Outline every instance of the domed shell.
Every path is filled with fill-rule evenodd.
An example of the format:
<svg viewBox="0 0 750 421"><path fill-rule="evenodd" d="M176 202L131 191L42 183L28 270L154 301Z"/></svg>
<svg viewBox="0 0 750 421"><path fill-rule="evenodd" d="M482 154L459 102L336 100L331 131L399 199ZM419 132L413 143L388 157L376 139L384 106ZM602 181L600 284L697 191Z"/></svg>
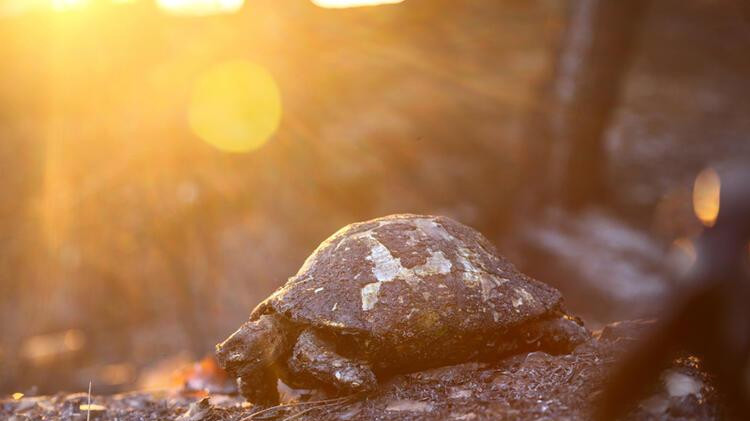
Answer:
<svg viewBox="0 0 750 421"><path fill-rule="evenodd" d="M403 214L384 217L344 227L322 243L305 262L296 275L254 310L251 319L270 312L278 312L297 322L337 330L365 333L379 338L397 331L408 337L453 332L472 332L512 328L522 323L542 316L559 306L561 298L560 292L521 273L508 261L497 254L491 243L475 230L446 217Z"/></svg>

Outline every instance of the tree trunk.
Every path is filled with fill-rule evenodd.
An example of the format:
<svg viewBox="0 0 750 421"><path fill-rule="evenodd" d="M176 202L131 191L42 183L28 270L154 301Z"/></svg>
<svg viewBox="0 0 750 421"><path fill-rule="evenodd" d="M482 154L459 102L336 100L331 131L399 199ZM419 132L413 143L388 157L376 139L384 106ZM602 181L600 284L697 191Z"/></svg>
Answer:
<svg viewBox="0 0 750 421"><path fill-rule="evenodd" d="M522 181L530 184L519 186L527 191L526 204L532 210L544 205L557 204L574 210L606 200L607 190L605 173L606 157L604 146L604 136L617 103L634 49L636 35L650 0L615 1L611 0L576 0L571 3L568 24L559 49L554 77L542 90L536 109L530 117L527 153Z"/></svg>

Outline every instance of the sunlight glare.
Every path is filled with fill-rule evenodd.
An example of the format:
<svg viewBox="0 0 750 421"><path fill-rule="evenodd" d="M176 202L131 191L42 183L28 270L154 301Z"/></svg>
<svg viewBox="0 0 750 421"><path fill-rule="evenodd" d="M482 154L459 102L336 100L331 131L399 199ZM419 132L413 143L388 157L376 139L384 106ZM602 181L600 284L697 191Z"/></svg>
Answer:
<svg viewBox="0 0 750 421"><path fill-rule="evenodd" d="M17 17L29 12L39 7L38 2L30 2L22 0L9 0L7 1L0 1L0 18Z"/></svg>
<svg viewBox="0 0 750 421"><path fill-rule="evenodd" d="M244 4L245 0L157 0L157 3L160 8L169 13L187 15L203 15L221 13L232 13L241 9Z"/></svg>
<svg viewBox="0 0 750 421"><path fill-rule="evenodd" d="M64 11L77 9L81 8L85 6L89 3L89 0L51 0L51 6L53 10L58 11Z"/></svg>
<svg viewBox="0 0 750 421"><path fill-rule="evenodd" d="M270 73L259 65L243 60L222 63L211 68L197 80L191 96L188 113L189 125L195 134L208 143L221 150L229 152L249 152L257 149L266 143L279 126L282 110L281 97L278 86Z"/></svg>
<svg viewBox="0 0 750 421"><path fill-rule="evenodd" d="M311 0L314 4L320 7L327 8L346 8L368 6L373 6L387 4L397 4L403 2L403 0Z"/></svg>
<svg viewBox="0 0 750 421"><path fill-rule="evenodd" d="M55 133L60 127L54 126L49 129L49 136L47 140L44 161L43 193L38 204L44 236L48 247L56 252L65 244L67 231L71 222L69 210L74 192L70 187L70 180L68 176L68 166L70 157L62 140L55 138Z"/></svg>
<svg viewBox="0 0 750 421"><path fill-rule="evenodd" d="M711 168L707 168L699 173L695 180L693 192L693 206L694 212L703 225L709 227L713 226L719 213L720 203L720 186L721 184L719 176L716 171Z"/></svg>

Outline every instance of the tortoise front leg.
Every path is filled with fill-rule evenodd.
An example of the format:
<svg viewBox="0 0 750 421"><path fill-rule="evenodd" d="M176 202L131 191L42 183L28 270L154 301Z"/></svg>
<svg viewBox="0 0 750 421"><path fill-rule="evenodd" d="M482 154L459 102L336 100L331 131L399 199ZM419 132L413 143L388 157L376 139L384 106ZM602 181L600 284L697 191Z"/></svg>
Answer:
<svg viewBox="0 0 750 421"><path fill-rule="evenodd" d="M311 377L342 392L349 393L373 390L377 385L376 377L368 364L343 357L335 352L335 346L312 329L308 329L300 334L288 364L289 369L301 378Z"/></svg>
<svg viewBox="0 0 750 421"><path fill-rule="evenodd" d="M258 370L249 375L238 377L238 386L240 394L251 403L261 406L273 406L279 404L279 395L277 385L278 376L269 368Z"/></svg>

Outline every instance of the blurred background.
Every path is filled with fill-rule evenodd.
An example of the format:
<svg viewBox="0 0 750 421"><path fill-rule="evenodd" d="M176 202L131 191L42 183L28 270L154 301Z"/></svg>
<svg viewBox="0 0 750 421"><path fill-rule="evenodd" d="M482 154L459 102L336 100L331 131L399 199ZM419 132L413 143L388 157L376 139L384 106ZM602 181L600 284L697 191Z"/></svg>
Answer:
<svg viewBox="0 0 750 421"><path fill-rule="evenodd" d="M595 328L609 321L648 316L670 285L669 274L685 269L694 257L692 239L718 212L718 171L731 160L750 157L750 14L744 0L675 0L633 1L643 7L632 14L595 15L600 0L87 0L0 0L0 393L48 393L85 390L91 380L99 393L169 386L163 374L200 359L245 320L252 308L293 274L318 243L347 223L400 212L449 215L482 231L523 270L562 289L571 309ZM592 81L601 73L617 76L592 92L608 92L602 109L577 108L564 101L571 81L593 62ZM554 135L556 118L585 125L597 121L596 145L580 145ZM626 28L627 40L596 41L601 27ZM579 196L565 186L596 184ZM576 158L596 166L577 172Z"/></svg>

